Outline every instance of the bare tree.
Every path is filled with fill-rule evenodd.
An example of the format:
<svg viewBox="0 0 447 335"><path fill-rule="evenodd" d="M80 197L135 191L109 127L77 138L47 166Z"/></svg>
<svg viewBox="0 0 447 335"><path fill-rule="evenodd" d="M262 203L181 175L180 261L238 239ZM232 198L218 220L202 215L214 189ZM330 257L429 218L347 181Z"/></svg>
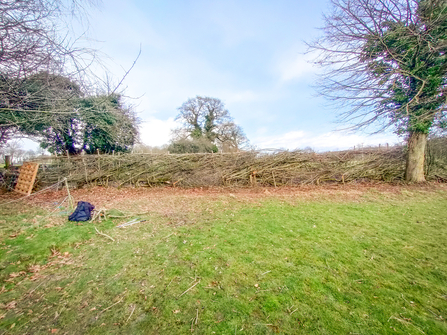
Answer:
<svg viewBox="0 0 447 335"><path fill-rule="evenodd" d="M21 143L17 140L13 140L15 141L10 141L5 147L1 149L1 153L3 157L3 161L5 155L9 155L12 163L17 163L23 159L23 157L26 153L26 152L22 147Z"/></svg>
<svg viewBox="0 0 447 335"><path fill-rule="evenodd" d="M181 121L183 126L173 131L174 142L181 141L184 148L186 141L193 139L202 141L196 147L204 147L203 139L225 151L236 151L244 144L248 141L240 126L236 125L222 101L216 98L198 96L187 101L179 108L179 114L175 120ZM212 150L207 145L207 150Z"/></svg>
<svg viewBox="0 0 447 335"><path fill-rule="evenodd" d="M91 4L89 0L83 2L75 0L0 0L0 147L18 130L17 126L37 118L51 118L53 113L70 113L71 109L47 110L36 110L32 108L32 102L37 101L51 94L50 85L40 85L41 90L30 93L26 88L26 83L34 76L40 74L42 83L50 82L54 75L61 75L80 82L83 75L89 64L95 57L94 51L84 48L77 47L76 40L70 37L69 28L63 18L71 17L80 13L83 4ZM26 115L26 117L21 118L16 115L17 110ZM58 103L61 107L62 98L58 97Z"/></svg>
<svg viewBox="0 0 447 335"><path fill-rule="evenodd" d="M215 140L216 136L216 129L223 123L231 121L231 118L222 101L216 98L197 96L196 98L188 99L179 109L179 114L176 119L182 122L184 127L182 128L193 138L199 138L204 136L210 140L211 142Z"/></svg>
<svg viewBox="0 0 447 335"><path fill-rule="evenodd" d="M358 127L365 127L373 123L379 124L379 131L393 126L398 134L407 136L408 154L406 173L406 180L412 182L424 182L424 154L428 134L436 127L445 125L446 115L447 69L447 44L445 36L447 29L447 2L443 0L331 0L333 10L324 17L323 37L310 44L311 50L318 51L320 56L316 61L325 69L318 84L321 93L333 101L345 111L341 115L342 120Z"/></svg>
<svg viewBox="0 0 447 335"><path fill-rule="evenodd" d="M247 147L250 144L246 136L241 127L237 125L233 122L227 122L220 125L218 131L216 135L217 145L221 152L237 152L242 149Z"/></svg>

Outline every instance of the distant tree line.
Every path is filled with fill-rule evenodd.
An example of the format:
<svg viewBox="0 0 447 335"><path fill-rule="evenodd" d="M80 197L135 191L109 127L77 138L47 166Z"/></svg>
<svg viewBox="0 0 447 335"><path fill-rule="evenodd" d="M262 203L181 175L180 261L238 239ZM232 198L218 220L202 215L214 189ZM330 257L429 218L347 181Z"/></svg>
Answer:
<svg viewBox="0 0 447 335"><path fill-rule="evenodd" d="M21 162L28 159L43 155L44 153L44 149L40 148L36 150L29 149L27 150L22 148L20 141L16 140L7 142L9 143L0 149L0 161L1 163L5 162L5 156L10 156L11 163L16 163Z"/></svg>

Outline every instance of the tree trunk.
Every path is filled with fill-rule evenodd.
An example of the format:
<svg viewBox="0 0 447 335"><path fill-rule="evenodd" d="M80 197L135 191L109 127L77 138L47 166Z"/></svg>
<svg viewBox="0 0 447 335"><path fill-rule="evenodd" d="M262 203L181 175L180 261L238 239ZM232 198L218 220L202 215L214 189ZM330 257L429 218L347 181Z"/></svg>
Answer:
<svg viewBox="0 0 447 335"><path fill-rule="evenodd" d="M416 182L416 183L425 181L424 168L425 155L425 151L427 140L427 134L419 132L410 132L408 140L408 153L407 157L405 178L407 182Z"/></svg>

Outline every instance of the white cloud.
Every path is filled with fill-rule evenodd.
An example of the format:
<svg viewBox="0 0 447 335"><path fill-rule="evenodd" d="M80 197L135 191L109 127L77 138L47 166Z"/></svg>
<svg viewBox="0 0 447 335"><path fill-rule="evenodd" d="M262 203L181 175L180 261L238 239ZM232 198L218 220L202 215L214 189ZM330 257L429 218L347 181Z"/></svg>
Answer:
<svg viewBox="0 0 447 335"><path fill-rule="evenodd" d="M279 62L277 66L279 73L281 82L287 82L298 79L316 72L316 68L311 62L310 64L311 57L307 55L299 54L292 57L288 57Z"/></svg>
<svg viewBox="0 0 447 335"><path fill-rule="evenodd" d="M171 129L177 128L180 125L172 118L164 120L153 118L148 119L144 120L140 128L140 136L142 143L152 146L160 146L169 142L170 138Z"/></svg>
<svg viewBox="0 0 447 335"><path fill-rule="evenodd" d="M388 143L391 145L400 142L399 138L393 134L387 134L367 135L350 133L332 132L317 135L303 131L292 131L279 136L274 136L260 137L251 142L258 147L263 149L272 148L277 149L282 148L291 150L296 149L302 149L308 147L318 151L340 150L352 148L359 145L368 146L375 146Z"/></svg>

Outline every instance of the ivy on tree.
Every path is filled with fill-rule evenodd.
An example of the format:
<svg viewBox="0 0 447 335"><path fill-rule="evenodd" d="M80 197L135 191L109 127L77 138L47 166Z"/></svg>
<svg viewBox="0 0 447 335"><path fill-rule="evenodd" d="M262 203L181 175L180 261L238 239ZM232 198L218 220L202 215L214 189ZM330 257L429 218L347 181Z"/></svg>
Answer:
<svg viewBox="0 0 447 335"><path fill-rule="evenodd" d="M341 116L342 120L361 128L377 122L382 130L392 126L399 135L407 136L408 150L406 169L406 180L412 182L424 182L424 156L427 136L437 128L444 128L446 123L447 63L447 2L443 0L332 0L332 12L324 17L323 37L310 44L311 50L320 52L316 62L325 69L318 86L322 94L340 105L346 111Z"/></svg>
<svg viewBox="0 0 447 335"><path fill-rule="evenodd" d="M0 63L0 148L18 133L19 127L32 120L46 118L48 114L40 115L39 110L32 110L29 99L38 100L37 90L33 97L24 93L24 85L28 84L30 78L44 72L63 76L81 82L87 73L88 68L95 58L95 51L80 46L70 38L69 27L73 19L81 19L86 15L88 6L95 2L88 0L7 0L0 2L0 40L1 44ZM41 80L40 88L47 83ZM41 97L48 100L46 95Z"/></svg>
<svg viewBox="0 0 447 335"><path fill-rule="evenodd" d="M178 108L179 112L176 120L181 122L182 126L172 132L174 136L171 144L168 149L171 153L183 153L214 152L220 151L227 152L234 152L239 150L249 143L241 127L235 124L224 104L220 99L209 97L195 96L197 97L189 99Z"/></svg>
<svg viewBox="0 0 447 335"><path fill-rule="evenodd" d="M9 113L2 116L9 115L10 122L16 122L20 132L36 139L40 142L41 147L52 153L75 155L83 151L90 154L99 151L103 153L122 152L130 151L137 138L138 134L137 126L138 121L132 109L125 107L119 94L110 94L90 95L83 93L79 86L68 78L43 72L30 77L24 84L20 91L23 102L20 109L11 109Z"/></svg>

